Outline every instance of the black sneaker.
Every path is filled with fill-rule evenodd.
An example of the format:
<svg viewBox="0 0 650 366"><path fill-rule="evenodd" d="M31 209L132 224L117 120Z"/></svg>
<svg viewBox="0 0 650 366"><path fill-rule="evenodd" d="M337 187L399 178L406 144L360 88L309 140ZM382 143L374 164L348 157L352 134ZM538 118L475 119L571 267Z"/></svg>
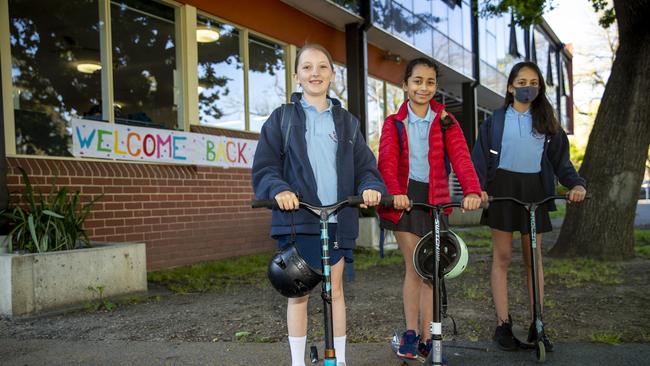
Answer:
<svg viewBox="0 0 650 366"><path fill-rule="evenodd" d="M508 351L514 351L518 350L519 346L518 342L514 336L512 330L512 320L509 314L508 321L502 322L501 325L497 326L495 332L493 339L496 341L497 345L501 350Z"/></svg>
<svg viewBox="0 0 650 366"><path fill-rule="evenodd" d="M554 345L553 344L550 340L545 332L544 332L541 338L544 344L546 353L547 352L553 352ZM533 343L535 340L535 321L533 321L530 326L529 329L528 337L527 339L528 343Z"/></svg>

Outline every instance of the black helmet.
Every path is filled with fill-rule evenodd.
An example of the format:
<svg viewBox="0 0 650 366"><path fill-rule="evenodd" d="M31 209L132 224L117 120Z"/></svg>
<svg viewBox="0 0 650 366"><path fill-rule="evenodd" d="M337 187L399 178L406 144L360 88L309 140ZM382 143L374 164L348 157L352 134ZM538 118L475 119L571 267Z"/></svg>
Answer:
<svg viewBox="0 0 650 366"><path fill-rule="evenodd" d="M275 254L269 262L267 275L274 288L285 297L293 298L305 296L321 281L322 277L320 273L311 268L305 260L300 255L294 245L289 245Z"/></svg>
<svg viewBox="0 0 650 366"><path fill-rule="evenodd" d="M457 234L450 230L441 234L440 241L440 267L442 273L446 279L454 278L461 274L467 266L468 260L468 251L465 243ZM433 280L433 263L435 244L432 232L429 232L419 241L414 250L414 254L413 258L415 270L422 279Z"/></svg>

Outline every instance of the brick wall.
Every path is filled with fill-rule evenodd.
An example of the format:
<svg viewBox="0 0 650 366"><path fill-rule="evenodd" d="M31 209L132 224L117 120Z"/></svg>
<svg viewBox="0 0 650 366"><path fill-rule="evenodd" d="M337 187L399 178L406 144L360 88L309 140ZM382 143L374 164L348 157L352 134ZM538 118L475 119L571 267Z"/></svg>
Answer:
<svg viewBox="0 0 650 366"><path fill-rule="evenodd" d="M84 226L91 240L106 242L145 242L147 250L147 266L149 270L254 253L274 249L274 244L269 238L270 214L268 210L250 210L250 201L253 197L250 179L250 169L230 169L196 166L149 164L50 159L23 157L11 157L7 159L9 192L17 192L23 187L18 167L25 169L35 189L47 193L53 181L60 186L66 186L73 191L80 190L87 201L103 193ZM239 137L251 138L240 133L234 133ZM201 133L212 132L208 129L201 128Z"/></svg>

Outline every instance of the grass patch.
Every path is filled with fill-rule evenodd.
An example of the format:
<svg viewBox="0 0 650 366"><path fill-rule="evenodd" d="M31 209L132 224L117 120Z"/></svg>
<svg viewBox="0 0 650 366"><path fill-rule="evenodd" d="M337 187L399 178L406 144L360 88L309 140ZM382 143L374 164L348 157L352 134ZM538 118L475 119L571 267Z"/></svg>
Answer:
<svg viewBox="0 0 650 366"><path fill-rule="evenodd" d="M492 244L491 237L491 233L490 229L486 228L468 228L470 229L459 230L455 231L465 242L469 249L473 252L479 253L491 251Z"/></svg>
<svg viewBox="0 0 650 366"><path fill-rule="evenodd" d="M608 344L613 345L620 344L621 342L621 334L619 333L607 332L596 332L590 335L592 336L590 337L592 342Z"/></svg>
<svg viewBox="0 0 650 366"><path fill-rule="evenodd" d="M544 301L544 307L548 309L556 308L557 306L557 302L553 299L552 299L547 296L545 296Z"/></svg>
<svg viewBox="0 0 650 366"><path fill-rule="evenodd" d="M152 272L148 273L148 281L164 285L170 290L177 293L190 293L216 291L236 285L247 285L266 283L266 274L268 262L274 253L258 254L202 263ZM356 248L354 252L354 265L356 270L363 270L376 265L382 266L386 265L403 264L403 258L400 250L385 251L384 259L379 257L378 252L368 248Z"/></svg>
<svg viewBox="0 0 650 366"><path fill-rule="evenodd" d="M261 283L264 280L269 259L271 258L272 253L259 254L208 262L187 266L168 269L148 273L148 281L162 284L168 287L172 291L179 293L204 292L222 289L233 285Z"/></svg>
<svg viewBox="0 0 650 366"><path fill-rule="evenodd" d="M468 229L458 230L453 229L455 232L464 238L473 239L491 239L491 231L489 228L481 227L473 227Z"/></svg>
<svg viewBox="0 0 650 366"><path fill-rule="evenodd" d="M650 259L650 229L636 229L634 231L635 245L634 249L637 255L646 259Z"/></svg>
<svg viewBox="0 0 650 366"><path fill-rule="evenodd" d="M577 259L555 259L547 262L544 267L545 278L552 282L562 284L569 288L580 287L589 284L617 285L623 282L619 267L611 263L587 259L579 258Z"/></svg>
<svg viewBox="0 0 650 366"><path fill-rule="evenodd" d="M553 219L564 218L566 214L566 204L556 204L557 210L555 211L549 212L550 218Z"/></svg>
<svg viewBox="0 0 650 366"><path fill-rule="evenodd" d="M369 248L357 247L354 251L354 266L355 270L363 270L375 266L385 266L390 265L403 264L404 260L402 255L401 250L384 250L384 258L381 258L378 251Z"/></svg>
<svg viewBox="0 0 650 366"><path fill-rule="evenodd" d="M463 287L463 296L468 299L475 300L480 300L486 298L485 291L485 286L473 285L467 285Z"/></svg>

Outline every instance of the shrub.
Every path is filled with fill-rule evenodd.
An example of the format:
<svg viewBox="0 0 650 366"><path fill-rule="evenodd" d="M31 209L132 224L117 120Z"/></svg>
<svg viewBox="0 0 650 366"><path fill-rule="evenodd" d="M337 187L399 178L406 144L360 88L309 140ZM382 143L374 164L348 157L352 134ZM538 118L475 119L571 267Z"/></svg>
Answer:
<svg viewBox="0 0 650 366"><path fill-rule="evenodd" d="M24 182L24 188L13 208L2 211L2 216L7 219L9 228L8 247L9 252L18 251L26 251L32 253L74 249L83 246L90 247L90 242L83 228L83 224L95 202L101 198L100 196L85 204L81 203L80 191L68 194L68 189L64 187L57 188L53 182L49 193L46 197L40 192L35 192L26 173L22 168L19 168Z"/></svg>

